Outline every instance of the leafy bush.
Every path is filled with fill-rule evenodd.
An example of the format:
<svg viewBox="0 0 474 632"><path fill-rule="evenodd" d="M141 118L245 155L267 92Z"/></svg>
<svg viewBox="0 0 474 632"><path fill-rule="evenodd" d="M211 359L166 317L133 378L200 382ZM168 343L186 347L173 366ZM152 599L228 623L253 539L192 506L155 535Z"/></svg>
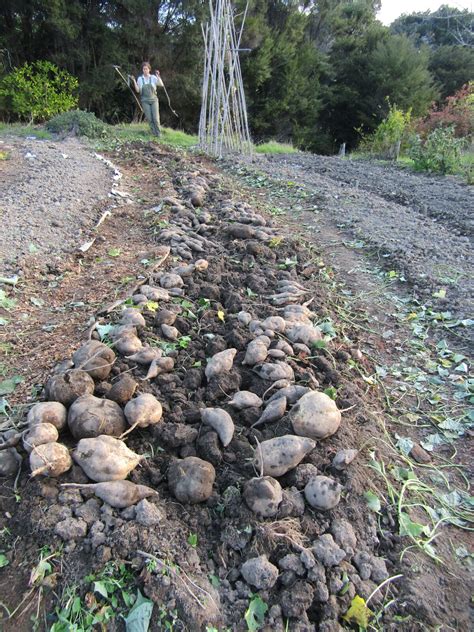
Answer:
<svg viewBox="0 0 474 632"><path fill-rule="evenodd" d="M66 134L72 132L79 136L85 136L89 138L104 138L109 134L107 125L100 120L92 113L79 110L73 110L57 115L46 123L46 128L51 132L61 134Z"/></svg>
<svg viewBox="0 0 474 632"><path fill-rule="evenodd" d="M463 139L456 138L455 133L455 129L452 127L440 127L431 132L424 141L419 135L417 135L408 153L414 162L414 169L419 170L437 172L442 174L455 173L459 171L461 167L461 160L462 150L465 143Z"/></svg>
<svg viewBox="0 0 474 632"><path fill-rule="evenodd" d="M66 111L77 105L77 97L75 93L78 87L78 80L66 71L58 69L55 65L47 61L37 61L32 63L26 63L3 78L0 82L0 97L1 109L9 116L13 116L31 123L43 121L58 113Z"/></svg>
<svg viewBox="0 0 474 632"><path fill-rule="evenodd" d="M406 112L389 103L389 111L387 116L378 126L374 133L370 136L364 138L360 146L360 150L385 157L396 157L399 151L407 148L412 129L411 111L410 109Z"/></svg>
<svg viewBox="0 0 474 632"><path fill-rule="evenodd" d="M417 132L423 137L425 137L438 127L453 127L455 131L455 135L460 138L467 137L474 133L474 119L473 115L474 99L474 81L465 85L452 96L448 97L445 101L443 106L438 106L434 104L427 116L417 122Z"/></svg>

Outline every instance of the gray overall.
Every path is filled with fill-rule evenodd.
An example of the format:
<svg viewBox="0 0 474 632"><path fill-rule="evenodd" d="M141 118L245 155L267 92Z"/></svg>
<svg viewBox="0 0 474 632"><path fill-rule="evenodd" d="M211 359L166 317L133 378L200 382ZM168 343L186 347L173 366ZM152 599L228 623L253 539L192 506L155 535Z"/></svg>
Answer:
<svg viewBox="0 0 474 632"><path fill-rule="evenodd" d="M142 83L140 94L141 104L146 118L150 125L151 130L154 135L158 136L161 134L160 127L159 106L155 88L150 79L149 83Z"/></svg>

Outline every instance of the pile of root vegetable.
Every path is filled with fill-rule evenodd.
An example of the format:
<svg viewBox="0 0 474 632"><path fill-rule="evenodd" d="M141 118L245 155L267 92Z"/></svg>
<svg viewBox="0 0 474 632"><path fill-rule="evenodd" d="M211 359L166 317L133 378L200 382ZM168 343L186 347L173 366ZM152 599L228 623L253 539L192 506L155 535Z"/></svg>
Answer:
<svg viewBox="0 0 474 632"><path fill-rule="evenodd" d="M316 323L322 319L314 263L298 242L281 237L272 222L220 190L218 176L203 170L176 174L176 195L148 210L147 219L158 226L157 264L148 278L125 303L111 306L89 331L89 338L71 357L55 367L44 388L44 400L29 410L25 433L6 433L0 457L3 476L16 471L24 448L31 470L30 493L38 495L38 503L25 518L36 532L53 534L65 542L65 554L95 567L113 559L127 559L140 574L144 592L157 603L177 612L186 629L199 630L211 626L246 630L243 618L255 593L269 606L264 618L267 629L337 631L356 594L376 605L381 595L375 588L389 576L386 560L379 556L375 520L366 512L360 475L354 475L360 431L356 422L360 401L354 389L340 379L345 365L359 351L349 344L326 342ZM336 402L324 392L338 386ZM148 558L156 561L155 571L145 564ZM190 545L189 534L197 535Z"/></svg>

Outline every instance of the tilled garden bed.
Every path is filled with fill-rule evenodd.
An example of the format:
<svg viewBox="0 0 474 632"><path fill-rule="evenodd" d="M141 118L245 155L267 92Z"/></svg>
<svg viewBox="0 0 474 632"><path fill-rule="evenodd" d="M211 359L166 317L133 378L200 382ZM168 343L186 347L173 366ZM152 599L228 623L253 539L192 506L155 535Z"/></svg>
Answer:
<svg viewBox="0 0 474 632"><path fill-rule="evenodd" d="M308 245L294 238L225 187L222 178L211 168L177 160L173 170L174 194L160 198L146 209L145 220L156 236L155 264L129 295L102 307L87 334L84 351L54 366L42 396L64 403L70 412L58 439L72 451L73 461L60 477L47 476L51 458L43 458L45 469L32 479L24 471L17 485L25 500L18 505L8 525L38 546L63 547L61 568L53 583L58 599L49 598L51 612L44 614L45 630L59 621L54 609L63 590L73 584L92 612L101 612L101 591L85 594L80 582L89 571L124 562L145 595L155 603L161 615L152 617L150 629L201 630L248 629L337 631L344 625L358 624L369 608L386 629L427 629L417 622L418 604L410 599L397 579L400 539L389 515L384 517L383 538L364 495L370 486L363 450L378 433L378 404L362 379L354 379L351 365L371 365L360 351L356 334L341 339L325 333L324 322L331 308L325 291L318 280L317 261ZM77 445L109 432L140 457L127 478L136 485L136 502L106 503L94 483L106 481L119 461L105 451L94 477L86 464L96 448L93 443ZM160 403L162 415L144 416L130 433L126 431L133 422L127 404L148 393ZM149 167L169 161L169 156L152 149L137 148L130 155ZM93 411L93 396L114 403L115 423ZM71 409L82 401L82 417L72 421ZM404 618L411 619L410 628L399 627ZM117 620L105 629L119 629L122 624ZM404 596L385 609L391 598Z"/></svg>

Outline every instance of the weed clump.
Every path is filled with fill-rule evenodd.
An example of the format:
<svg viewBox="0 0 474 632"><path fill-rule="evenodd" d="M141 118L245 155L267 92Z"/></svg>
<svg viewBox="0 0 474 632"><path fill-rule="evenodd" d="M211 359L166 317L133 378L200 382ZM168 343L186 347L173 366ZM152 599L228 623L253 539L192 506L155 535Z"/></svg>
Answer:
<svg viewBox="0 0 474 632"><path fill-rule="evenodd" d="M73 133L79 136L85 136L89 138L105 138L109 136L108 126L102 121L96 117L93 113L80 110L72 110L55 116L46 123L46 128L51 132L58 134L66 134Z"/></svg>

